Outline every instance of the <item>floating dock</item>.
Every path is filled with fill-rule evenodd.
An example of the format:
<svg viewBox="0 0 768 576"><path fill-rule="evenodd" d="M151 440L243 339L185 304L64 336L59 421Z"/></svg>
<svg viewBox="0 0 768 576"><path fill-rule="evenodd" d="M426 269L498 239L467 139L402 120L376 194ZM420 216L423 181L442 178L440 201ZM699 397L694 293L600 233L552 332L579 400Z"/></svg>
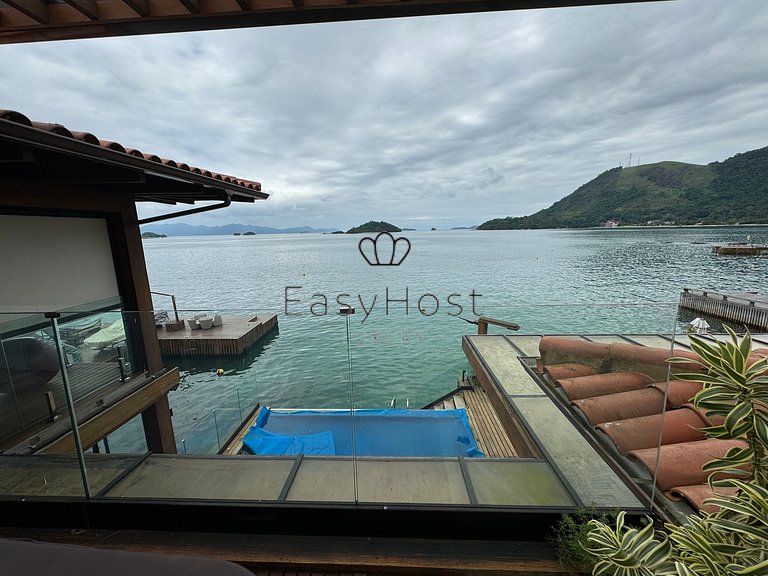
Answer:
<svg viewBox="0 0 768 576"><path fill-rule="evenodd" d="M713 245L712 249L713 253L720 255L753 256L758 256L765 252L768 252L768 245L762 244L732 243L734 244Z"/></svg>
<svg viewBox="0 0 768 576"><path fill-rule="evenodd" d="M186 323L183 330L169 332L164 329L158 329L158 337L161 353L165 355L181 356L192 355L237 355L241 354L277 326L277 314L247 317L241 316L222 316L222 324L208 329L200 329L192 330Z"/></svg>
<svg viewBox="0 0 768 576"><path fill-rule="evenodd" d="M704 314L724 320L741 324L751 328L756 328L762 331L768 331L768 297L749 292L715 292L685 288L680 297L679 307L685 309Z"/></svg>

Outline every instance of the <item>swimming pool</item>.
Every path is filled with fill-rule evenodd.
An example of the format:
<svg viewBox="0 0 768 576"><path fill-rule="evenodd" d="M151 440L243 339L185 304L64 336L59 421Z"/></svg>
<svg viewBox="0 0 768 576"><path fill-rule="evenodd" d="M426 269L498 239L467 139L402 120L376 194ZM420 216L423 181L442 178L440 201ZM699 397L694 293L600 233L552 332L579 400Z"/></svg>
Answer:
<svg viewBox="0 0 768 576"><path fill-rule="evenodd" d="M254 425L244 439L244 447L249 453L259 455L292 455L301 454L319 456L430 457L482 457L470 427L465 409L443 410L416 410L398 409L376 410L313 410L275 411L264 407L260 412Z"/></svg>

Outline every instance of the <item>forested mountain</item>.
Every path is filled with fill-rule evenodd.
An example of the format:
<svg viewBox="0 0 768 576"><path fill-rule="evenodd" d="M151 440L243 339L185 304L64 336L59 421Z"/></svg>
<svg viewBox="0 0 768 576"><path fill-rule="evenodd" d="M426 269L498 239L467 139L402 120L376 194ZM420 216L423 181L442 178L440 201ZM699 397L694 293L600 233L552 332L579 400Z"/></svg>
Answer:
<svg viewBox="0 0 768 576"><path fill-rule="evenodd" d="M550 207L529 216L500 218L486 221L477 229L577 228L599 226L608 221L617 221L622 225L763 223L768 221L768 147L735 155L725 161L702 165L667 162L624 168L619 167L608 170Z"/></svg>

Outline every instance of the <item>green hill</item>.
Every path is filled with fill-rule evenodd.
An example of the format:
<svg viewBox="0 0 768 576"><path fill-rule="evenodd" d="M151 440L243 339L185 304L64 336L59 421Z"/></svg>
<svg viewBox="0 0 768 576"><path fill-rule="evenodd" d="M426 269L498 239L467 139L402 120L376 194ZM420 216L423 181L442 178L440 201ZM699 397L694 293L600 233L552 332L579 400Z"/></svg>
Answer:
<svg viewBox="0 0 768 576"><path fill-rule="evenodd" d="M401 232L401 229L387 222L381 221L371 221L356 227L352 228L346 232L347 234L383 232Z"/></svg>
<svg viewBox="0 0 768 576"><path fill-rule="evenodd" d="M698 165L675 162L664 162L628 168L619 167L608 170L550 207L529 216L492 219L479 226L479 230L545 228L577 228L599 226L610 220L618 221L621 225L696 224L764 223L768 218L768 147L735 155L722 162L715 162L708 165Z"/></svg>

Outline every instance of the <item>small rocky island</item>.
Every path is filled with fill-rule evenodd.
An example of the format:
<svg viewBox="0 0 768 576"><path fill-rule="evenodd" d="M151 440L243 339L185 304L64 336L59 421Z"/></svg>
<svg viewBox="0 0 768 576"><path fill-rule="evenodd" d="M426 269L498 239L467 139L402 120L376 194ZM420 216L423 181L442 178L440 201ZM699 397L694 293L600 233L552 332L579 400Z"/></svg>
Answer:
<svg viewBox="0 0 768 576"><path fill-rule="evenodd" d="M141 234L141 238L144 239L164 238L168 237L164 234L159 234L152 232L145 232Z"/></svg>
<svg viewBox="0 0 768 576"><path fill-rule="evenodd" d="M345 233L350 234L365 233L394 232L401 232L401 229L387 222L381 221L370 221L366 223L352 228Z"/></svg>

